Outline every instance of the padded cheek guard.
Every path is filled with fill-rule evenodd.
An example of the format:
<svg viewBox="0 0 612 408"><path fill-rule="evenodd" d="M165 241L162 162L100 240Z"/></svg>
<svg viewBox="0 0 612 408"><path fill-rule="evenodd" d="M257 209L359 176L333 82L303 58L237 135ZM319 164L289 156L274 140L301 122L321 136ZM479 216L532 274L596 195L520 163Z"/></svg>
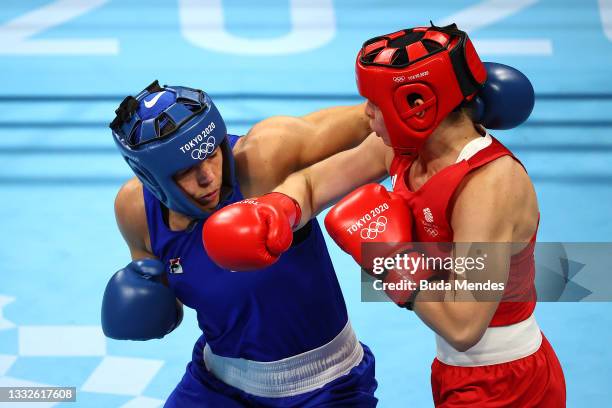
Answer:
<svg viewBox="0 0 612 408"><path fill-rule="evenodd" d="M359 93L381 109L392 147L400 154L411 154L418 150L427 138L447 115L460 104L473 98L486 81L486 70L467 35L453 24L445 27L419 27L403 30L366 41L356 57L356 78ZM410 103L419 97L425 103L417 106Z"/></svg>

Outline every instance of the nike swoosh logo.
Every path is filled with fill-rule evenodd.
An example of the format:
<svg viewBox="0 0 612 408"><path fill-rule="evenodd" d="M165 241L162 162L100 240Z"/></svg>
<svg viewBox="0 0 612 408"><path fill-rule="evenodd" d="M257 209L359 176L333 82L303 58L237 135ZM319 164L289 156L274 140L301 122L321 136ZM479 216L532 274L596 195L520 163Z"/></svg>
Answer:
<svg viewBox="0 0 612 408"><path fill-rule="evenodd" d="M144 104L146 108L151 108L156 104L158 100L162 95L166 91L161 91L163 92L158 93L154 98L149 101L144 100Z"/></svg>

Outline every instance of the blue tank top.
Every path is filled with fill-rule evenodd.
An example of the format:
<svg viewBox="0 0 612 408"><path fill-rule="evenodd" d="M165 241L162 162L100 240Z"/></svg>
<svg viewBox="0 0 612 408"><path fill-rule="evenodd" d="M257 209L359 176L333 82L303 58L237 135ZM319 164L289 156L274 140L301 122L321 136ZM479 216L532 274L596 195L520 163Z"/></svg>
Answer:
<svg viewBox="0 0 612 408"><path fill-rule="evenodd" d="M267 268L250 272L234 272L218 267L208 256L202 244L201 231L204 220L200 220L185 231L171 231L165 221L161 203L144 187L144 198L152 252L166 265L169 285L183 304L196 310L198 322L206 340L215 354L258 361L273 361L296 355L318 347L330 341L340 332L347 322L347 313L345 304L319 224L315 219L294 234L294 244L275 264ZM244 199L235 178L230 203ZM238 140L237 136L228 135L231 147Z"/></svg>

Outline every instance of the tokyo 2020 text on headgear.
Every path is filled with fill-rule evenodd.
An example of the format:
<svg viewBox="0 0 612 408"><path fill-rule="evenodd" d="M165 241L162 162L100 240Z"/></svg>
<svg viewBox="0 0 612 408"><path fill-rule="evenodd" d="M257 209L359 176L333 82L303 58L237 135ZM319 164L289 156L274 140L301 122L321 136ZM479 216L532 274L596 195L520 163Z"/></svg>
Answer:
<svg viewBox="0 0 612 408"><path fill-rule="evenodd" d="M392 147L399 153L414 153L446 116L463 102L471 100L486 81L487 75L485 68L466 33L458 29L455 24L443 27L437 26L416 27L373 38L365 42L357 55L356 66L356 76L359 93L381 109ZM419 98L425 102L421 105L415 107L410 103Z"/></svg>
<svg viewBox="0 0 612 408"><path fill-rule="evenodd" d="M135 97L127 96L116 111L117 116L110 125L115 142L124 158L141 182L161 202L170 209L195 218L206 218L209 214L198 207L175 182L173 175L206 159L218 146L222 147L224 163L224 179L233 180L233 157L227 138L226 126L219 112L209 96L201 90L177 86L161 86L156 80Z"/></svg>

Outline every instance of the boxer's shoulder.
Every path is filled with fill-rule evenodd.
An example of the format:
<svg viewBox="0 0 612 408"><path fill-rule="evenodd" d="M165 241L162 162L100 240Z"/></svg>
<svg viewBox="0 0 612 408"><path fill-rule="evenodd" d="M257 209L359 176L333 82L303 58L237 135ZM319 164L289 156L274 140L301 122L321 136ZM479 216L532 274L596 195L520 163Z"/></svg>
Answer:
<svg viewBox="0 0 612 408"><path fill-rule="evenodd" d="M123 236L131 250L142 250L150 252L147 245L148 237L148 231L142 183L136 178L132 178L121 187L115 199L115 215L118 226Z"/></svg>
<svg viewBox="0 0 612 408"><path fill-rule="evenodd" d="M520 163L510 155L504 155L493 160L485 164L471 172L467 175L466 180L477 179L483 182L493 183L518 181L525 179L526 173L524 169Z"/></svg>
<svg viewBox="0 0 612 408"><path fill-rule="evenodd" d="M239 139L234 148L234 155L239 156L242 154L254 155L263 152L273 153L278 151L287 147L287 143L296 138L293 136L314 131L314 125L307 121L299 117L283 116L274 116L259 122L252 127L247 134Z"/></svg>
<svg viewBox="0 0 612 408"><path fill-rule="evenodd" d="M532 184L522 165L511 156L507 155L496 159L471 172L465 177L454 195L451 220L454 228L459 224L465 222L473 224L473 220L478 219L485 225L495 230L500 230L499 224L503 223L510 226L514 229L526 229L525 235L530 237L537 222L538 211L537 200Z"/></svg>
<svg viewBox="0 0 612 408"><path fill-rule="evenodd" d="M143 196L143 185L135 176L122 185L116 196L115 203L115 211L117 215L122 215L129 216L129 218L133 218L139 214L143 216L145 215L144 201Z"/></svg>
<svg viewBox="0 0 612 408"><path fill-rule="evenodd" d="M264 120L258 123L244 136L237 141L233 150L238 177L242 191L246 196L253 195L260 195L269 191L279 184L292 172L296 170L295 164L299 162L302 154L303 141L312 139L311 135L315 130L313 125L301 118L284 116L276 116Z"/></svg>
<svg viewBox="0 0 612 408"><path fill-rule="evenodd" d="M311 130L314 125L310 122L300 117L290 116L273 116L256 123L249 132L249 135L253 135L262 138L268 138L269 132L287 133L288 134L295 131L300 131L300 129L307 129Z"/></svg>

